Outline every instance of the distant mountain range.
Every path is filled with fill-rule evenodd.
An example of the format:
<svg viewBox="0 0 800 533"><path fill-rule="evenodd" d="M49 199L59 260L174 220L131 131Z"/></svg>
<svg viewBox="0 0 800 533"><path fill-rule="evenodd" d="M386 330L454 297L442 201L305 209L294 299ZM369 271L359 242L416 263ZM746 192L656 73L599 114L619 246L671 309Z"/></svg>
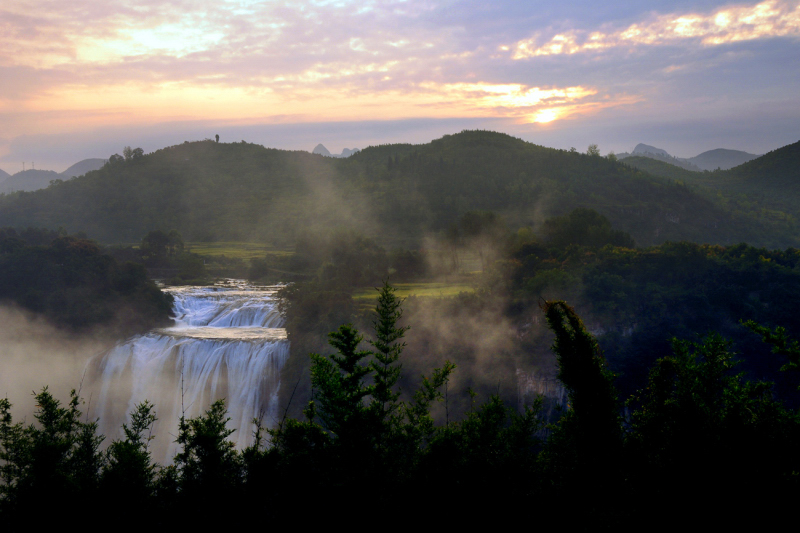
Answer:
<svg viewBox="0 0 800 533"><path fill-rule="evenodd" d="M89 158L81 161L71 166L63 172L59 173L49 170L29 169L12 175L0 170L0 194L18 191L33 191L48 187L51 181L56 180L68 180L74 177L85 175L88 172L102 168L106 161L105 159L95 158Z"/></svg>
<svg viewBox="0 0 800 533"><path fill-rule="evenodd" d="M422 144L397 144L369 147L346 159L237 143L193 142L165 148L138 158L109 164L96 171L32 193L0 196L0 226L62 228L70 232L82 231L103 242L136 242L152 229L177 229L187 240L268 242L288 247L305 233L327 234L337 229L358 231L388 247L420 247L430 235L445 235L468 211L493 211L513 231L526 226L538 231L546 218L567 213L580 206L598 210L618 229L629 232L641 247L675 240L722 244L743 242L773 248L800 247L796 224L800 211L797 189L800 145L788 146L729 171L693 172L642 155L623 161L537 146L503 134L484 131L466 131ZM638 163L663 167L676 175L661 178Z"/></svg>
<svg viewBox="0 0 800 533"><path fill-rule="evenodd" d="M360 149L356 148L352 149L344 148L340 154L333 154L321 143L316 146L312 152L314 154L322 155L327 157L346 158L360 151Z"/></svg>
<svg viewBox="0 0 800 533"><path fill-rule="evenodd" d="M698 172L702 171L727 170L745 163L758 157L758 155L736 150L720 149L709 150L691 158L679 158L671 155L665 150L641 143L634 148L633 152L617 154L618 160L636 156L654 159L692 171Z"/></svg>

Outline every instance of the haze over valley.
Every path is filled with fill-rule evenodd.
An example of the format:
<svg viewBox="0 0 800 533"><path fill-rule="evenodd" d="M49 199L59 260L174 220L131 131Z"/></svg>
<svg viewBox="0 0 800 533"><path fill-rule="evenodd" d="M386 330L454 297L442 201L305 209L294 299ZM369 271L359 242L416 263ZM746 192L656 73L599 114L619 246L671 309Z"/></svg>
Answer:
<svg viewBox="0 0 800 533"><path fill-rule="evenodd" d="M10 531L62 528L69 520L94 530L131 515L158 530L253 527L253 520L330 527L331 520L383 523L391 515L426 520L434 511L450 522L526 514L536 527L616 531L718 525L783 527L793 519L800 464L800 1L605 3L550 3L390 0L371 2L104 2L34 0L0 5L0 75L4 81L0 107L0 488L0 522Z"/></svg>

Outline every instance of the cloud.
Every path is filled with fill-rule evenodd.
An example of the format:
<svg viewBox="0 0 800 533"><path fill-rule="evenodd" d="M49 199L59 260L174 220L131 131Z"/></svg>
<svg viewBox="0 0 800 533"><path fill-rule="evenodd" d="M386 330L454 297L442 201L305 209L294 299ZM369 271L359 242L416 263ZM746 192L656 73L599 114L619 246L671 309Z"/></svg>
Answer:
<svg viewBox="0 0 800 533"><path fill-rule="evenodd" d="M610 4L600 9L587 1L543 5L501 0L490 5L476 0L273 1L235 0L108 0L19 0L0 4L0 123L4 124L0 155L5 160L43 160L45 155L15 148L11 142L47 134L77 134L125 124L129 131L166 124L210 122L235 127L239 125L324 124L373 121L460 120L473 124L489 119L551 131L560 123L578 124L589 117L617 113L651 103L695 117L707 110L690 90L714 91L727 98L730 116L741 115L742 107L783 99L796 103L796 49L798 1L721 6L700 14L675 8L671 0L644 5ZM732 80L729 72L771 68L771 75Z"/></svg>
<svg viewBox="0 0 800 533"><path fill-rule="evenodd" d="M476 83L453 83L449 84L421 83L420 87L439 94L443 99L441 106L448 102L455 106L465 107L461 112L467 114L475 110L494 116L507 116L519 118L523 122L544 124L580 113L587 113L614 106L634 103L638 99L623 95L611 99L608 94L604 99L592 99L599 94L596 88L579 86L542 88L513 83L509 84L494 84L480 82Z"/></svg>
<svg viewBox="0 0 800 533"><path fill-rule="evenodd" d="M708 14L674 14L657 16L651 21L633 24L623 29L612 32L571 30L554 35L541 45L537 37L521 40L514 45L512 58L517 60L541 56L568 55L597 52L613 48L631 48L642 45L654 46L684 42L698 42L705 46L714 46L728 43L778 37L800 37L800 2L780 2L776 0L768 0L753 6L733 6L724 8Z"/></svg>

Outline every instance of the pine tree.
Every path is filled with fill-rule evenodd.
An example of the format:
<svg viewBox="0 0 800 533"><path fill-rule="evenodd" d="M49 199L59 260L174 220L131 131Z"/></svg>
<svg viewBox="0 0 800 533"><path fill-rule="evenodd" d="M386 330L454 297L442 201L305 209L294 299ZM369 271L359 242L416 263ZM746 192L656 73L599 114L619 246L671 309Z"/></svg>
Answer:
<svg viewBox="0 0 800 533"><path fill-rule="evenodd" d="M151 507L157 466L152 462L148 444L155 437L151 434L152 426L157 420L153 405L146 400L136 406L130 416L130 425L123 423L124 439L112 441L106 451L107 465L103 472L101 483L106 501L106 507L113 508L121 512L127 508L147 510Z"/></svg>
<svg viewBox="0 0 800 533"><path fill-rule="evenodd" d="M395 388L401 372L402 366L398 361L406 343L401 340L409 327L398 326L398 322L402 316L401 300L394 295L395 289L386 280L379 293L378 302L375 310L376 318L373 322L376 339L370 342L374 349L373 354L374 358L370 365L374 376L374 382L371 407L377 423L384 426L383 433L387 433L398 424L401 415L398 411L400 391Z"/></svg>

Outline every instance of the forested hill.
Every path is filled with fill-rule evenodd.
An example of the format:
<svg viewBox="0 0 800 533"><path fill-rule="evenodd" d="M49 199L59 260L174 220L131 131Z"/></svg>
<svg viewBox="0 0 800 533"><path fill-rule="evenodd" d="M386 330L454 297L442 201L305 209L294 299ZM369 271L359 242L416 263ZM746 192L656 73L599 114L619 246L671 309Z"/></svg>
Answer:
<svg viewBox="0 0 800 533"><path fill-rule="evenodd" d="M783 147L726 171L694 172L663 162L641 157L631 157L624 160L626 164L652 174L680 181L712 191L714 195L722 198L730 210L744 212L753 217L776 221L783 219L800 220L800 142Z"/></svg>
<svg viewBox="0 0 800 533"><path fill-rule="evenodd" d="M745 185L776 187L783 187L786 191L797 194L800 189L800 141L789 145L785 146L756 159L747 162L728 171L731 177Z"/></svg>
<svg viewBox="0 0 800 533"><path fill-rule="evenodd" d="M631 233L640 246L675 240L720 243L748 242L756 245L784 247L798 244L791 222L753 217L746 213L733 211L676 181L654 176L611 159L540 147L497 132L467 131L422 145L396 144L368 148L346 159L335 159L307 153L277 150L246 143L222 144L206 141L182 144L130 159L115 158L101 169L33 193L16 193L0 197L0 225L50 227L83 232L105 242L137 242L149 229L177 230L190 240L241 240L293 243L297 233L340 227L355 228L385 244L420 245L425 236L444 232L469 210L489 210L501 215L511 229L531 225L536 230L542 219L586 206L606 215L617 228Z"/></svg>

